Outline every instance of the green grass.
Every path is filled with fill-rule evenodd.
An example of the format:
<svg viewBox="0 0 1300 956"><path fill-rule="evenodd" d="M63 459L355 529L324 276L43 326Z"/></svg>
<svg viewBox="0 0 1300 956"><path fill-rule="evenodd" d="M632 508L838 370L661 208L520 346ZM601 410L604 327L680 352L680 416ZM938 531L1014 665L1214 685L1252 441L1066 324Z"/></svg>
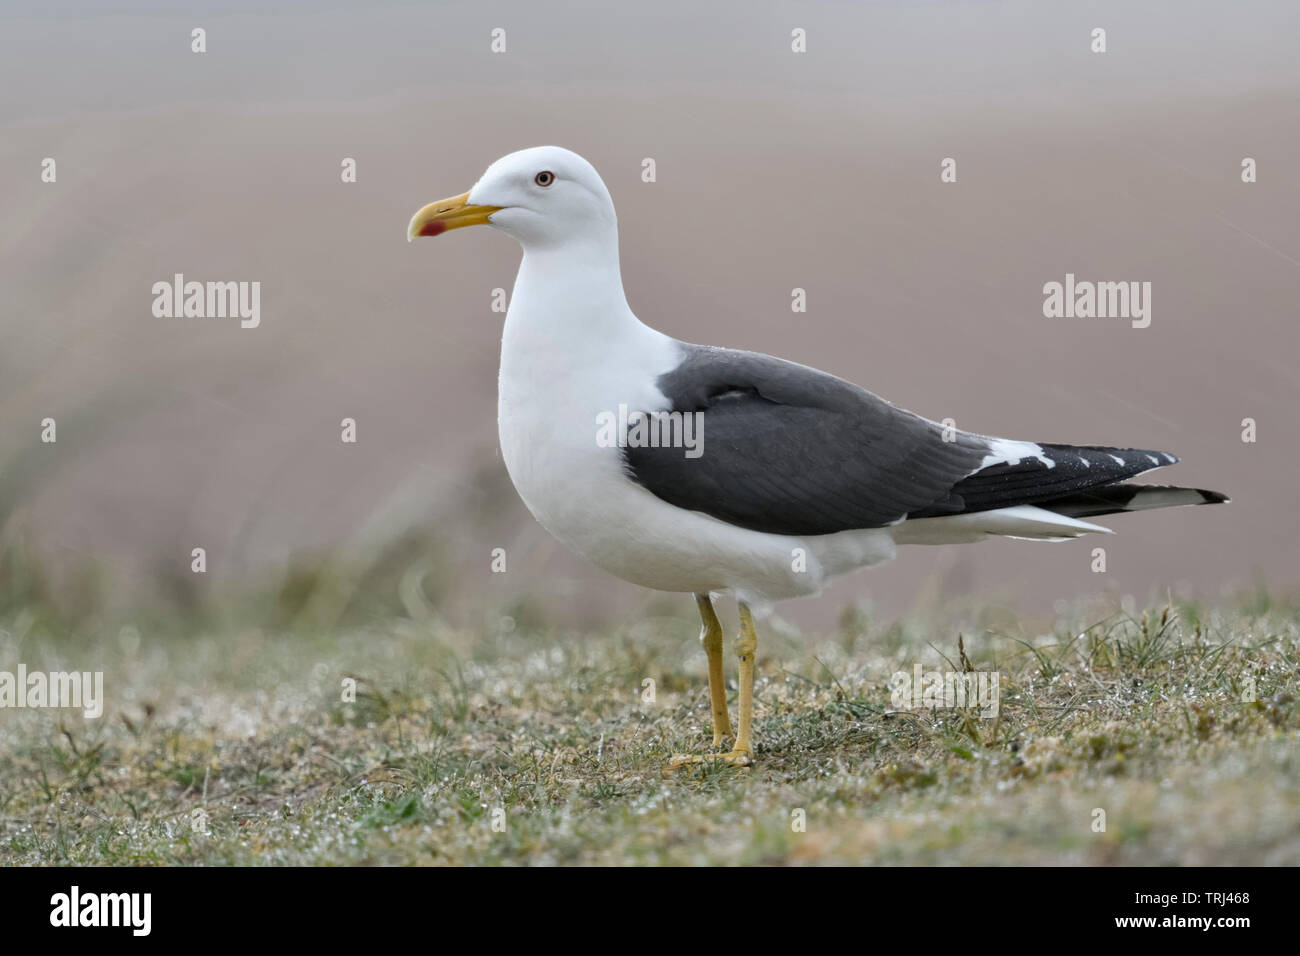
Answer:
<svg viewBox="0 0 1300 956"><path fill-rule="evenodd" d="M838 634L820 640L761 628L755 767L708 766L670 774L663 768L672 752L706 750L710 731L703 656L686 600L681 617L653 617L609 634L563 633L519 615L467 633L429 616L275 632L231 624L195 634L149 628L58 627L29 612L0 615L0 668L104 670L108 707L99 721L68 711L0 710L0 862L7 864L969 864L1294 864L1300 861L1300 713L1296 689L1300 613L1277 606L1215 611L1186 606L1089 622L1064 619L1042 635L1011 624L960 629L921 620L871 622L850 613ZM894 713L887 683L893 671L968 666L1000 673L1002 706L995 720L968 709ZM358 681L355 703L341 700L344 677ZM641 699L646 678L655 682L655 702ZM1105 811L1105 831L1093 829L1097 809ZM791 828L800 810L807 830Z"/></svg>

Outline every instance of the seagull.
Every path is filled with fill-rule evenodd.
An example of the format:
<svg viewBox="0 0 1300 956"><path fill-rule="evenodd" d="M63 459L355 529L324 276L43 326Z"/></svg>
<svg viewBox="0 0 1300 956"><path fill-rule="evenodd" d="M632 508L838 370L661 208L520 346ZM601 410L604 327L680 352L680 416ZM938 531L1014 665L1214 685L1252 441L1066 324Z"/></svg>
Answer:
<svg viewBox="0 0 1300 956"><path fill-rule="evenodd" d="M474 225L490 225L520 242L523 254L504 323L498 385L498 430L503 459L516 490L536 521L567 547L614 575L647 588L695 595L707 659L715 751L732 738L730 750L672 756L670 768L721 760L740 767L753 763L753 691L757 635L754 622L780 600L817 594L836 576L894 559L898 545L971 543L995 536L1056 542L1110 529L1083 520L1105 514L1228 501L1220 492L1130 483L1134 476L1178 461L1169 453L1137 449L1006 440L972 433L918 416L834 375L769 355L681 342L642 323L627 302L621 277L616 213L610 193L593 165L567 148L545 146L516 151L492 163L468 192L420 208L408 223L408 241ZM732 737L723 672L723 630L713 605L714 596L729 596L738 602L738 729Z"/></svg>

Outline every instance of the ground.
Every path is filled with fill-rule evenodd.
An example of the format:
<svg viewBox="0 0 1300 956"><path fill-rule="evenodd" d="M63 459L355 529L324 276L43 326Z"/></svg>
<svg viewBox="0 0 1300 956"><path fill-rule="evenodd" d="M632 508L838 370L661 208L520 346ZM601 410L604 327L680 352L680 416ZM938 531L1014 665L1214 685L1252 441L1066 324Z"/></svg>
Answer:
<svg viewBox="0 0 1300 956"><path fill-rule="evenodd" d="M1213 610L1177 603L1132 616L1118 610L1089 620L1079 611L1037 630L1003 618L956 628L912 617L896 623L847 612L836 636L818 639L772 625L760 632L755 767L664 768L673 752L705 750L711 742L705 664L696 622L673 611L607 633L566 633L519 613L473 629L454 629L430 611L357 625L268 630L216 623L184 635L160 625L60 628L25 610L0 615L0 668L104 670L107 710L98 721L69 710L0 710L0 864L1218 864L1300 864L1300 714L1296 688L1300 611L1262 606ZM996 718L973 706L904 711L891 698L891 674L923 670L997 672L1000 694ZM347 678L356 680L356 701L344 700Z"/></svg>

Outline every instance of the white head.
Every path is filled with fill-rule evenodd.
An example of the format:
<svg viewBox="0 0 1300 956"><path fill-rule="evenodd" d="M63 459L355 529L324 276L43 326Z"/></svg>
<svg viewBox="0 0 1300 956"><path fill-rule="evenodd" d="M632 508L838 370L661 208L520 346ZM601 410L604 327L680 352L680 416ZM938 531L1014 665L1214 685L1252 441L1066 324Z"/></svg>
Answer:
<svg viewBox="0 0 1300 956"><path fill-rule="evenodd" d="M554 248L576 240L606 242L616 234L616 217L609 191L592 165L576 153L559 147L545 146L513 152L492 163L469 192L424 206L409 220L408 241L419 236L436 236L448 230L470 225L489 224L518 240L526 250Z"/></svg>

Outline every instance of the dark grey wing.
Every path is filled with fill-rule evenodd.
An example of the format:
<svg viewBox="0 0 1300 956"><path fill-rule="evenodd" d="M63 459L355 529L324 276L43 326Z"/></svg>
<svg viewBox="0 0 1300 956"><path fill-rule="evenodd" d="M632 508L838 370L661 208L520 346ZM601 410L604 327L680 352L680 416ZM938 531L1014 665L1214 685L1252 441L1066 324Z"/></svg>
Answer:
<svg viewBox="0 0 1300 956"><path fill-rule="evenodd" d="M701 455L690 459L680 447L626 448L626 464L630 477L666 502L750 529L783 534L820 534L890 525L923 508L952 514L963 508L952 496L953 486L977 470L991 451L987 438L954 430L949 431L830 374L762 354L686 344L681 364L657 380L673 412L702 412Z"/></svg>
<svg viewBox="0 0 1300 956"><path fill-rule="evenodd" d="M823 372L758 353L683 344L683 361L656 382L673 411L702 413L701 456L689 459L680 447L630 447L625 450L628 475L664 501L753 530L786 534L819 534L892 525L904 519L937 517L1027 504L1078 509L1088 491L1107 488L1149 470L1178 461L1173 455L1152 450L1003 441L947 428L896 407L860 387ZM1096 507L1113 505L1111 496L1091 499Z"/></svg>

